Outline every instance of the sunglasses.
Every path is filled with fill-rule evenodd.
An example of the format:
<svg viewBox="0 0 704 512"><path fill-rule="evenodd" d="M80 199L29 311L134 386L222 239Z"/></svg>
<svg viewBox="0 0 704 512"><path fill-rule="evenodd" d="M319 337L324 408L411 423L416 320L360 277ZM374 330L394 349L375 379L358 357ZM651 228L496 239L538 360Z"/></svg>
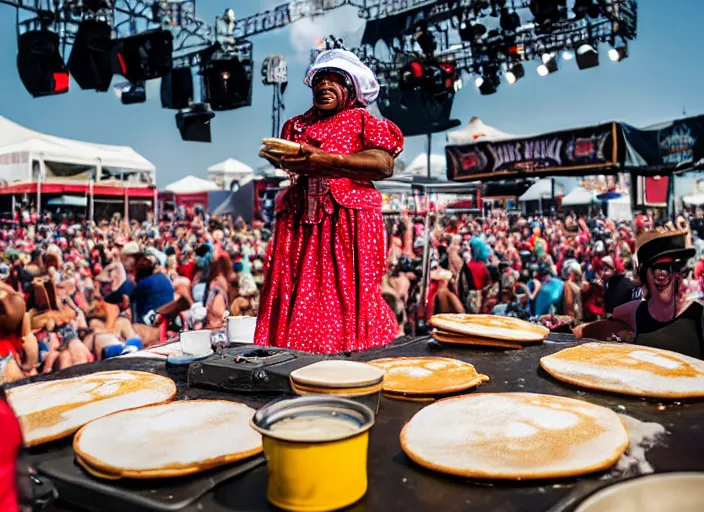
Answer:
<svg viewBox="0 0 704 512"><path fill-rule="evenodd" d="M679 261L666 261L662 262L656 263L650 266L650 268L654 276L666 277L674 273L681 273L683 267L683 263Z"/></svg>

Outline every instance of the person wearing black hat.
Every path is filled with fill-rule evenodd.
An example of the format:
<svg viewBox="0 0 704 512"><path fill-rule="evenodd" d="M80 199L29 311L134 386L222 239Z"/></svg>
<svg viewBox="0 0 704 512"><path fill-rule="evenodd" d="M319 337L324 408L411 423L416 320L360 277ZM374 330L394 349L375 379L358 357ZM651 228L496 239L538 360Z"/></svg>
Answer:
<svg viewBox="0 0 704 512"><path fill-rule="evenodd" d="M661 230L645 232L637 239L637 272L643 287L643 301L638 305L633 318L635 334L634 343L641 345L670 350L704 360L704 306L697 302L689 302L683 297L681 271L695 254L695 249L687 244L688 230L668 231Z"/></svg>

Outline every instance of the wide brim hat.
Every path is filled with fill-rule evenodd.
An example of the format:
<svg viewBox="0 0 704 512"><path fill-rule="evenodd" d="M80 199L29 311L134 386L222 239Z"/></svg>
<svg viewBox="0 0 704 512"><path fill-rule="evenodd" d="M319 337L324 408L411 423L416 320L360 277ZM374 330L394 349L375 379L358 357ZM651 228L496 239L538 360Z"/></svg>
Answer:
<svg viewBox="0 0 704 512"><path fill-rule="evenodd" d="M321 52L316 58L315 61L308 69L305 76L304 83L310 87L312 87L314 75L323 70L334 70L341 71L347 74L353 82L357 99L362 105L366 106L372 103L377 99L379 92L379 84L372 70L361 61L356 55L349 51L340 49L334 49Z"/></svg>
<svg viewBox="0 0 704 512"><path fill-rule="evenodd" d="M681 261L683 264L695 255L696 251L694 248L687 245L687 240L688 230L669 231L665 230L657 230L655 231L646 231L639 236L636 241L636 266L638 274L643 281L645 270L654 262L659 259L667 257L671 258L675 261Z"/></svg>

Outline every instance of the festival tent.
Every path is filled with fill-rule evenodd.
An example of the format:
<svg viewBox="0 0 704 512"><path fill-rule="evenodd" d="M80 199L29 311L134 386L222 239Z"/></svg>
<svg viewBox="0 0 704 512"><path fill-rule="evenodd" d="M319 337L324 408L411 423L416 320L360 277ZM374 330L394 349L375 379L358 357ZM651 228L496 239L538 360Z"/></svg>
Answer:
<svg viewBox="0 0 704 512"><path fill-rule="evenodd" d="M534 201L538 201L552 198L553 193L552 186L552 178L544 178L537 181L532 185L528 189L525 193L518 198L518 201L523 202ZM563 196L565 192L565 187L563 183L555 181L555 196Z"/></svg>
<svg viewBox="0 0 704 512"><path fill-rule="evenodd" d="M416 176L423 177L427 177L428 175L427 153L421 153L415 157L411 163L402 171L395 174L395 177L411 177ZM431 172L431 177L444 177L446 174L446 160L444 156L440 154L431 154L430 162Z"/></svg>
<svg viewBox="0 0 704 512"><path fill-rule="evenodd" d="M562 206L581 206L590 205L598 203L595 192L581 187L577 187L563 197L561 203Z"/></svg>
<svg viewBox="0 0 704 512"><path fill-rule="evenodd" d="M165 191L177 194L189 194L206 192L210 191L219 190L219 187L214 182L191 175L189 175L166 186Z"/></svg>
<svg viewBox="0 0 704 512"><path fill-rule="evenodd" d="M0 177L9 183L15 181L32 181L40 176L33 176L33 162L37 160L44 169L41 175L44 180L47 176L47 168L58 164L57 176L48 177L71 177L71 173L60 166L77 166L79 175L84 167L96 167L99 180L103 169L121 170L127 172L142 172L147 174L151 183L155 183L155 165L129 147L83 142L45 134L29 129L0 116Z"/></svg>
<svg viewBox="0 0 704 512"><path fill-rule="evenodd" d="M482 120L477 117L472 117L466 126L457 130L452 131L447 134L449 144L471 144L479 141L512 139L518 136L505 133L485 124Z"/></svg>
<svg viewBox="0 0 704 512"><path fill-rule="evenodd" d="M218 184L223 188L230 189L234 181L242 185L241 181L254 175L254 170L244 163L233 158L229 158L208 168L208 178L212 181Z"/></svg>
<svg viewBox="0 0 704 512"><path fill-rule="evenodd" d="M618 198L607 201L607 216L612 220L616 222L625 221L633 221L633 214L630 197L628 195L624 195Z"/></svg>

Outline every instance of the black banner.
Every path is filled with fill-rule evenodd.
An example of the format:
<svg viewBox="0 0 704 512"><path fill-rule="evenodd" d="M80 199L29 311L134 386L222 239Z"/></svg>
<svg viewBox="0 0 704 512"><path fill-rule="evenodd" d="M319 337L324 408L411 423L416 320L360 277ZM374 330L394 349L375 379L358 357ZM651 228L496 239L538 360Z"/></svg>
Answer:
<svg viewBox="0 0 704 512"><path fill-rule="evenodd" d="M617 124L612 122L602 125L551 133L528 138L470 144L446 146L447 170L448 180L478 180L505 179L518 176L527 176L543 174L568 175L602 174L617 171L619 160L618 142L619 132Z"/></svg>

